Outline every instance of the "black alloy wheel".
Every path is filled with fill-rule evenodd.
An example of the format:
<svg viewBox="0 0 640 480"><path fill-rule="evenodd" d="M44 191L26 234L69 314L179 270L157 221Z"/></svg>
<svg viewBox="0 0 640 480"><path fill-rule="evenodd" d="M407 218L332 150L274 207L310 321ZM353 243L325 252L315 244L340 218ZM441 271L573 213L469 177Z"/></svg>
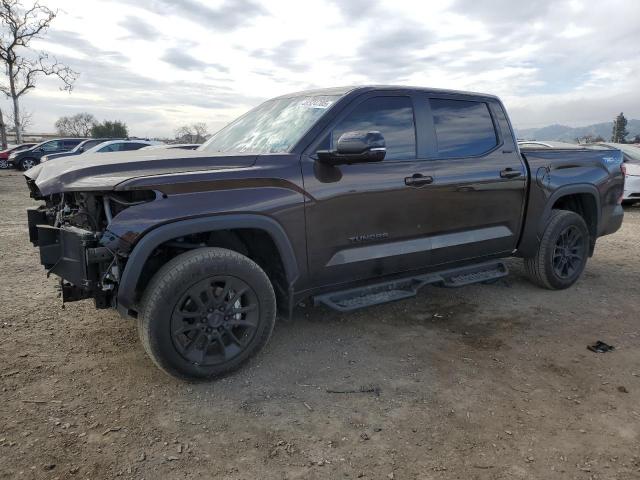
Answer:
<svg viewBox="0 0 640 480"><path fill-rule="evenodd" d="M586 265L591 249L591 235L584 218L576 212L558 209L552 210L534 256L524 258L525 269L530 279L541 287L553 290L558 290L567 288L574 284L580 277Z"/></svg>
<svg viewBox="0 0 640 480"><path fill-rule="evenodd" d="M578 270L582 268L585 260L586 250L586 240L580 230L574 225L570 225L561 232L557 239L553 254L553 266L555 274L560 278L566 279L572 277Z"/></svg>
<svg viewBox="0 0 640 480"><path fill-rule="evenodd" d="M273 286L265 271L253 260L235 251L214 247L203 247L176 256L159 269L146 287L140 303L138 326L141 341L146 351L155 364L166 373L184 380L211 379L224 375L238 368L265 346L274 328L276 315L276 301Z"/></svg>
<svg viewBox="0 0 640 480"><path fill-rule="evenodd" d="M226 275L222 276L213 276L197 283L188 288L176 305L171 318L172 339L175 346L184 359L197 365L208 366L219 364L230 360L239 355L255 335L260 314L260 306L256 295L246 282L236 277Z"/></svg>

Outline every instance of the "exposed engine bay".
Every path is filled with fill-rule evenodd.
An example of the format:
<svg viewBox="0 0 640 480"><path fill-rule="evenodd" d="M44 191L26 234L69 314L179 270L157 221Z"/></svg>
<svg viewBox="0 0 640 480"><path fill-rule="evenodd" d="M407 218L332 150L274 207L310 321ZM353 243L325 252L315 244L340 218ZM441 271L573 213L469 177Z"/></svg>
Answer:
<svg viewBox="0 0 640 480"><path fill-rule="evenodd" d="M45 204L29 210L29 231L31 242L40 247L41 255L41 262L47 270L48 274L52 273L60 277L60 288L63 301L73 301L93 297L98 308L108 308L114 305L114 294L127 257L102 244L101 240L113 218L125 209L155 199L155 193L151 191L115 192L68 192L43 197L38 194L37 189L32 189L32 197L41 200L45 200Z"/></svg>

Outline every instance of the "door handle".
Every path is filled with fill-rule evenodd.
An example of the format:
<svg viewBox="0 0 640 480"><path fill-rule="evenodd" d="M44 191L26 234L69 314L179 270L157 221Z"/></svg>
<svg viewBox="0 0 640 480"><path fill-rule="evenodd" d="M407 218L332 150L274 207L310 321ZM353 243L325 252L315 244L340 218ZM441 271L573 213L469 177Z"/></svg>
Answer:
<svg viewBox="0 0 640 480"><path fill-rule="evenodd" d="M503 178L508 178L508 179L520 177L522 174L520 170L516 170L510 167L509 167L500 171L500 177Z"/></svg>
<svg viewBox="0 0 640 480"><path fill-rule="evenodd" d="M419 173L416 173L411 176L404 179L405 185L412 187L420 187L429 184L433 183L434 180L432 176L425 176Z"/></svg>

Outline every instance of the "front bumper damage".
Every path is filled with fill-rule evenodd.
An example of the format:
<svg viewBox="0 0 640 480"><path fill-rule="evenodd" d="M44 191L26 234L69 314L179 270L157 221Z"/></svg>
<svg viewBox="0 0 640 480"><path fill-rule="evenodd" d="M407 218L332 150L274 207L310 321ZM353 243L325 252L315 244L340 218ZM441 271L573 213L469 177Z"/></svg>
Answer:
<svg viewBox="0 0 640 480"><path fill-rule="evenodd" d="M96 308L108 308L113 305L114 291L113 275L117 274L118 268L116 256L106 247L99 245L97 234L88 230L68 225L57 227L48 224L45 212L40 208L28 208L28 215L29 237L32 244L40 249L40 261L47 271L47 275L53 274L60 277L61 294L63 302L69 302L94 297Z"/></svg>

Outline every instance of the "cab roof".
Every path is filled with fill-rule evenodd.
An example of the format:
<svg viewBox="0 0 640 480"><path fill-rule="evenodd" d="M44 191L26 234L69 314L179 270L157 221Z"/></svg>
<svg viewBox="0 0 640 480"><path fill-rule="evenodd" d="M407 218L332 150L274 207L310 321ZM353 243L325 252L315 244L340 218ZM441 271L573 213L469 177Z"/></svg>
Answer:
<svg viewBox="0 0 640 480"><path fill-rule="evenodd" d="M302 96L323 96L321 95L343 96L350 93L362 93L370 91L381 91L402 90L442 94L449 94L469 96L477 96L489 98L498 99L498 97L494 95L476 92L464 91L445 89L422 87L395 85L365 85L361 86L346 86L307 90L285 94L275 98L290 98Z"/></svg>

